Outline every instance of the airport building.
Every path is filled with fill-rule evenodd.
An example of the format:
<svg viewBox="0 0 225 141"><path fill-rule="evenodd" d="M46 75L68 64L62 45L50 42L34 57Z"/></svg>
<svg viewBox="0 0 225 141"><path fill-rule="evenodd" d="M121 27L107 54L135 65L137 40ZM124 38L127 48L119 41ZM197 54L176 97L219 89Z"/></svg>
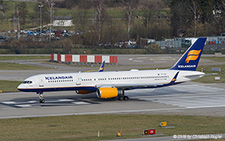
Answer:
<svg viewBox="0 0 225 141"><path fill-rule="evenodd" d="M191 38L178 38L170 39L166 39L162 41L156 41L154 42L158 44L163 48L161 49L170 48L187 48L196 41L197 38L193 37L189 37ZM208 46L212 46L216 48L221 47L225 44L225 36L210 36L208 37L207 38L206 45ZM153 42L149 42L148 44L155 43Z"/></svg>

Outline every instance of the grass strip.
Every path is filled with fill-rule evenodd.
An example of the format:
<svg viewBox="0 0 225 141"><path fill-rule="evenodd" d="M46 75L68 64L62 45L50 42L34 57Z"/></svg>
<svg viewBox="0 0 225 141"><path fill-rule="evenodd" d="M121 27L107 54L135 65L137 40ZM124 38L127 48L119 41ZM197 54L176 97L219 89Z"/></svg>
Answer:
<svg viewBox="0 0 225 141"><path fill-rule="evenodd" d="M21 83L23 82L19 81L14 81L0 80L0 90L3 92L13 92L18 91L17 88L17 86Z"/></svg>
<svg viewBox="0 0 225 141"><path fill-rule="evenodd" d="M202 57L202 59L206 59L211 60L218 62L225 62L225 57L217 57L213 56L211 57Z"/></svg>
<svg viewBox="0 0 225 141"><path fill-rule="evenodd" d="M199 79L195 80L194 81L194 82L207 83L225 83L225 65L211 65L213 66L209 65L211 66L199 66L197 70L200 71L204 70L203 71L204 73L209 74L213 73L217 73L217 75L207 75ZM221 72L215 72L211 70L212 67L221 68ZM215 80L215 77L220 77L220 80Z"/></svg>
<svg viewBox="0 0 225 141"><path fill-rule="evenodd" d="M34 66L22 64L12 63L0 63L0 70L40 70L41 68L41 70L45 69L49 69L50 68L40 67Z"/></svg>
<svg viewBox="0 0 225 141"><path fill-rule="evenodd" d="M27 60L42 59L50 59L50 56L0 56L0 59L1 61L6 60Z"/></svg>
<svg viewBox="0 0 225 141"><path fill-rule="evenodd" d="M214 134L220 134L225 133L225 117L213 117L191 116L169 115L143 115L145 114L135 115L130 114L124 115L115 115L107 114L105 115L91 115L67 116L49 117L31 118L9 119L1 119L0 122L0 140L80 140L100 140L115 139L134 138L138 138L143 137L142 134L144 129L156 128L156 134L165 134L166 136L181 135L191 135ZM160 122L167 121L169 126L175 126L175 128L163 128L159 127ZM122 137L116 137L116 133L117 133L122 129ZM100 131L100 138L97 137L98 131Z"/></svg>

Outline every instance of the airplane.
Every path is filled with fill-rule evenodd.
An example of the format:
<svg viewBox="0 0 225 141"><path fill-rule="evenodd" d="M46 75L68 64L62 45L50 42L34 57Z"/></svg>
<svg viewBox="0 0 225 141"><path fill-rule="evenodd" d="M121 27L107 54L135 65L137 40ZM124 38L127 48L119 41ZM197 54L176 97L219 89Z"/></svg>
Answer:
<svg viewBox="0 0 225 141"><path fill-rule="evenodd" d="M196 71L199 61L207 38L198 38L194 44L189 47L186 51L180 58L172 67L168 69L158 70L138 70L124 71L90 72L69 73L47 74L41 74L32 76L28 78L22 83L18 87L18 91L29 92L36 92L39 96L40 103L46 102L43 96L43 92L54 91L63 91L70 90L74 91L78 94L87 94L95 92L98 98L106 99L118 97L119 100L129 100L128 96L125 95L125 91L135 89L159 88L162 87L170 86L203 77L206 74L203 72Z"/></svg>

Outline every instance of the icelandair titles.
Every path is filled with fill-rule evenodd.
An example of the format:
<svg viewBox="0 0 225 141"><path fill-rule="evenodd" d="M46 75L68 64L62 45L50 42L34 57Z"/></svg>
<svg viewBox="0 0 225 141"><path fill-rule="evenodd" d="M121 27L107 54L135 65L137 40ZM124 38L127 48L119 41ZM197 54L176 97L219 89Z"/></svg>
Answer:
<svg viewBox="0 0 225 141"><path fill-rule="evenodd" d="M73 79L73 77L71 76L55 76L51 77L45 77L46 80L54 80L67 79Z"/></svg>
<svg viewBox="0 0 225 141"><path fill-rule="evenodd" d="M195 68L197 66L195 65L178 65L178 68Z"/></svg>

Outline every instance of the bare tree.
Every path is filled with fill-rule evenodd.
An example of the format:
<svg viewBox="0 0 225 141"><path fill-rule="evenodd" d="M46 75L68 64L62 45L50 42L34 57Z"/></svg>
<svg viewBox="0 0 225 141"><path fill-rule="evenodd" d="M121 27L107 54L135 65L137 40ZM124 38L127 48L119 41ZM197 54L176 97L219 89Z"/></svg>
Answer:
<svg viewBox="0 0 225 141"><path fill-rule="evenodd" d="M5 18L5 14L8 9L8 5L7 4L2 1L4 0L0 0L0 9L2 12L4 20Z"/></svg>
<svg viewBox="0 0 225 141"><path fill-rule="evenodd" d="M197 16L198 12L197 14L199 6L198 1L194 0L191 0L191 4L190 2L189 7L193 13L194 19L194 37L196 37L197 33L197 26L198 14Z"/></svg>
<svg viewBox="0 0 225 141"><path fill-rule="evenodd" d="M27 12L27 6L25 2L21 2L23 3L19 3L16 7L18 8L18 14L19 22L21 23L19 23L22 27L23 28L26 23L27 14L28 10Z"/></svg>
<svg viewBox="0 0 225 141"><path fill-rule="evenodd" d="M55 4L53 0L47 0L48 7L50 19L50 20L49 24L50 22L49 27L50 31L49 35L49 39L51 42L51 38L52 34L51 36L53 22L54 16L54 14L55 10L53 8Z"/></svg>
<svg viewBox="0 0 225 141"><path fill-rule="evenodd" d="M224 9L225 7L225 0L221 0L222 6Z"/></svg>
<svg viewBox="0 0 225 141"><path fill-rule="evenodd" d="M123 26L119 23L117 23L119 22L115 20L114 21L112 17L108 16L106 23L104 27L104 34L103 38L104 36L104 42L106 43L110 43L107 45L112 47L111 48L113 47L115 43L120 41L122 39L126 38L126 32L123 32Z"/></svg>
<svg viewBox="0 0 225 141"><path fill-rule="evenodd" d="M101 41L101 37L102 33L103 24L106 18L106 13L105 6L103 2L103 0L94 0L93 3L94 8L96 13L95 16L96 19L95 20L97 25L98 31L98 39L99 43Z"/></svg>
<svg viewBox="0 0 225 141"><path fill-rule="evenodd" d="M88 14L87 10L88 12L87 8L88 10L91 6L91 4L87 1L84 0L80 2L78 7L78 11L77 9L76 13L73 13L73 18L74 16L75 22L74 20L76 28L78 28L80 30L85 31L87 27L88 21Z"/></svg>
<svg viewBox="0 0 225 141"><path fill-rule="evenodd" d="M187 2L186 0L171 0L170 5L169 3L170 9L170 14L171 14L170 18L172 32L172 36L189 36L184 34L188 33L187 32L191 27L193 19L192 12L190 8L186 8L188 7L188 4L186 4L190 1Z"/></svg>
<svg viewBox="0 0 225 141"><path fill-rule="evenodd" d="M135 9L137 8L139 1L140 0L123 0L124 9L125 13L125 17L127 24L127 28L128 38L129 40L130 36L131 23L134 16L133 14Z"/></svg>
<svg viewBox="0 0 225 141"><path fill-rule="evenodd" d="M151 27L156 23L157 23L157 18L155 17L157 17L159 13L160 4L159 2L158 4L159 0L153 0L149 1L142 1L143 16L142 20L143 18L143 24L145 29L144 32L146 38L149 38L149 35L148 35L150 32Z"/></svg>

